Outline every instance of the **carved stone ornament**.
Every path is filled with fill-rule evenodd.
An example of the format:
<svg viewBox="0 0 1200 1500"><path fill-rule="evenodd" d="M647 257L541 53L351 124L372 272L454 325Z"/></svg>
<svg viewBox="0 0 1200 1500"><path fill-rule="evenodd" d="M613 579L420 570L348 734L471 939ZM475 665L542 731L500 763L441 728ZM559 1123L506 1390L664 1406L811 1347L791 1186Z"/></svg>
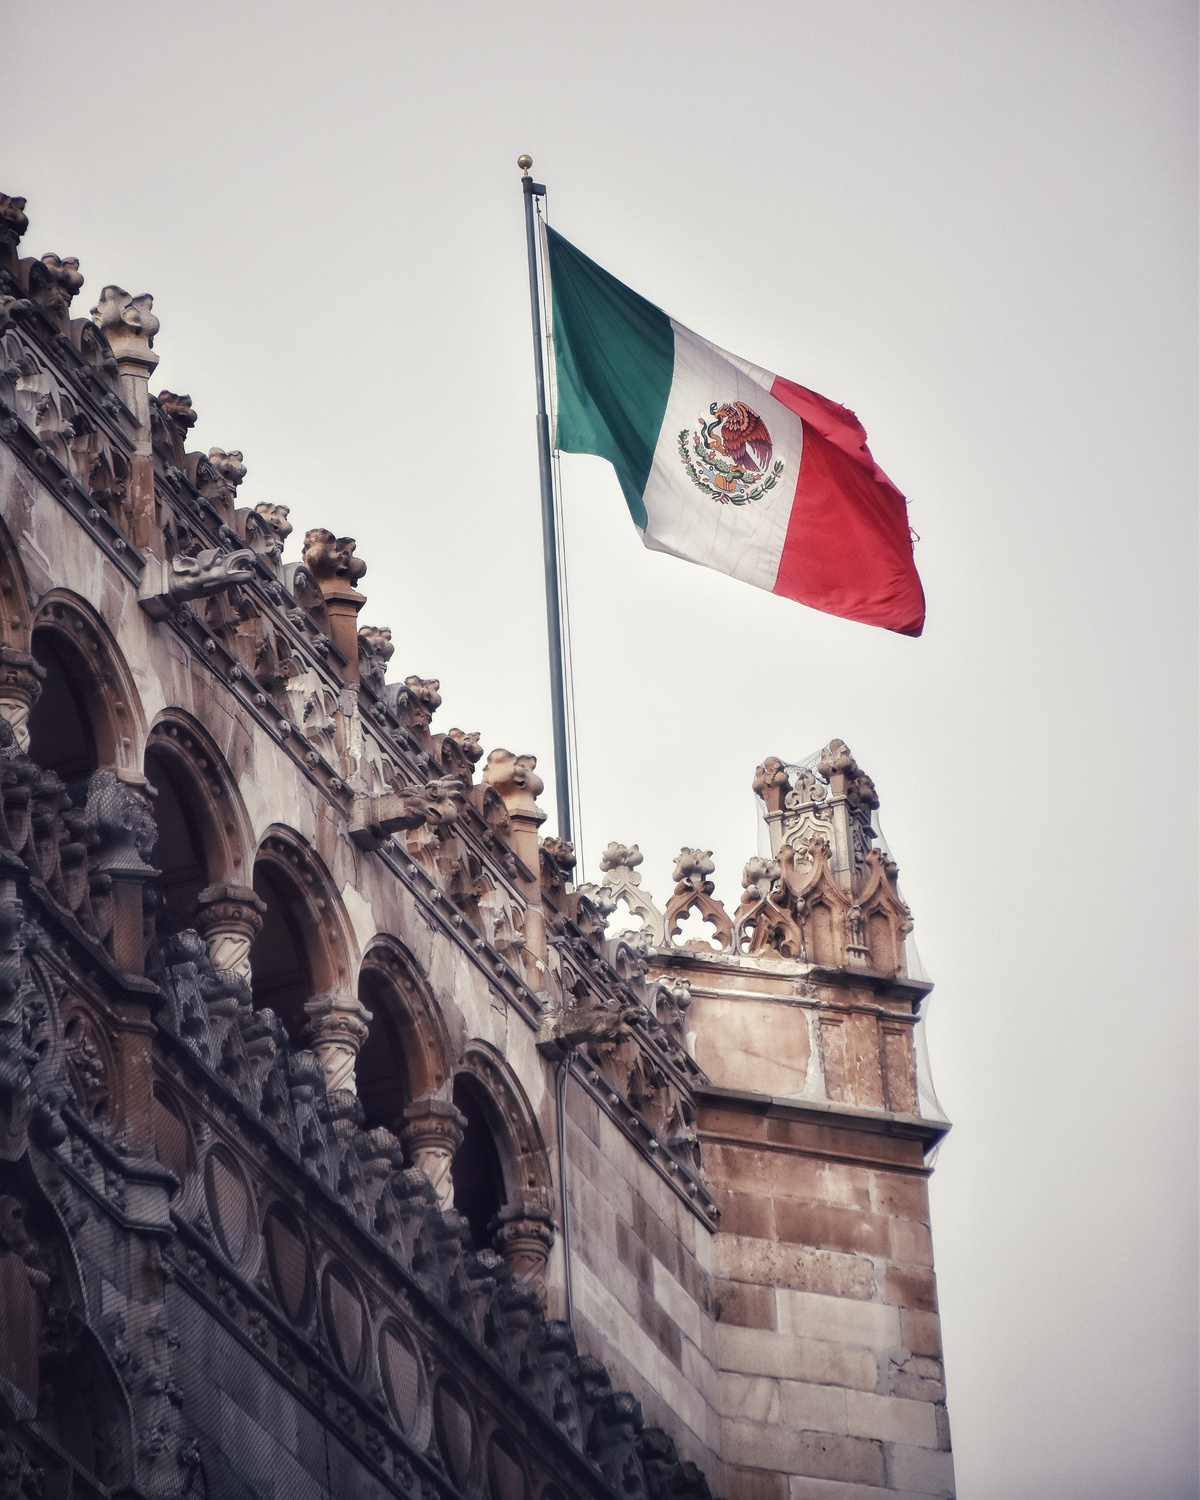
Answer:
<svg viewBox="0 0 1200 1500"><path fill-rule="evenodd" d="M356 797L351 816L350 837L362 847L377 847L395 832L419 829L424 824L435 826L451 823L460 816L466 802L461 784L452 778L440 778L421 787L396 787L392 792L379 796Z"/></svg>
<svg viewBox="0 0 1200 1500"><path fill-rule="evenodd" d="M454 1190L450 1172L454 1156L462 1142L467 1123L466 1117L449 1101L426 1097L413 1102L404 1109L405 1125L399 1136L410 1164L424 1173L433 1187L439 1208L444 1214L453 1208Z"/></svg>
<svg viewBox="0 0 1200 1500"><path fill-rule="evenodd" d="M641 917L643 931L655 948L665 943L665 927L664 916L647 893L640 889L642 878L637 868L645 859L638 845L625 846L613 841L601 853L599 861L603 879L599 888L590 882L577 888L580 895L589 900L606 923L615 913L619 903L623 901L631 916Z"/></svg>
<svg viewBox="0 0 1200 1500"><path fill-rule="evenodd" d="M30 298L62 334L68 334L70 327L70 304L85 282L79 271L79 260L73 257L62 259L55 253L47 253L31 266L28 287Z"/></svg>
<svg viewBox="0 0 1200 1500"><path fill-rule="evenodd" d="M420 737L427 735L433 715L442 702L439 690L440 682L436 679L423 679L416 675L409 675L403 684L389 690L393 709L400 721Z"/></svg>
<svg viewBox="0 0 1200 1500"><path fill-rule="evenodd" d="M787 771L782 761L778 757L770 756L757 768L752 786L755 793L763 799L768 814L777 814L782 810L783 800L791 786Z"/></svg>
<svg viewBox="0 0 1200 1500"><path fill-rule="evenodd" d="M28 718L31 710L38 700L46 670L30 653L3 644L0 648L0 716L7 720L13 731L15 744L22 753L28 752L29 742Z"/></svg>
<svg viewBox="0 0 1200 1500"><path fill-rule="evenodd" d="M713 898L714 886L708 878L715 870L710 851L684 847L677 858L673 874L677 884L664 916L666 939L669 943L678 935L680 923L691 910L697 910L705 922L711 925L719 948L727 950L733 946L733 930L731 921L722 904ZM682 945L703 950L709 949L711 945L703 939L692 939Z"/></svg>
<svg viewBox="0 0 1200 1500"><path fill-rule="evenodd" d="M143 610L154 620L166 619L183 604L199 599L212 599L252 580L255 575L255 553L248 548L231 550L221 547L200 549L196 543L187 550L176 553L166 573L167 585L165 591L146 596L139 601Z"/></svg>
<svg viewBox="0 0 1200 1500"><path fill-rule="evenodd" d="M131 360L151 369L158 363L158 355L152 352L153 341L160 328L159 319L152 313L153 299L149 293L133 296L118 286L110 285L102 289L99 302L91 311L93 321L107 339L118 361Z"/></svg>
<svg viewBox="0 0 1200 1500"><path fill-rule="evenodd" d="M28 228L28 219L24 212L27 199L0 193L0 267L15 273L17 268L17 246Z"/></svg>
<svg viewBox="0 0 1200 1500"><path fill-rule="evenodd" d="M393 655L395 649L390 628L363 625L358 631L360 670L361 679L377 693L382 692L386 675L387 664Z"/></svg>
<svg viewBox="0 0 1200 1500"><path fill-rule="evenodd" d="M800 961L804 953L803 934L792 912L787 892L781 885L783 870L780 861L754 856L747 862L742 875L743 896L735 914L735 940L737 948L757 955L774 953L782 957Z"/></svg>
<svg viewBox="0 0 1200 1500"><path fill-rule="evenodd" d="M227 485L235 491L246 476L247 468L243 460L243 454L237 450L228 451L213 446L208 453L208 461Z"/></svg>
<svg viewBox="0 0 1200 1500"><path fill-rule="evenodd" d="M291 508L285 505L261 502L255 506L256 513L266 522L282 545L291 534L294 529L287 519Z"/></svg>
<svg viewBox="0 0 1200 1500"><path fill-rule="evenodd" d="M367 571L367 563L354 555L356 540L348 537L338 538L326 528L311 528L305 535L303 561L322 585L322 592L326 592L325 584L336 581L354 587Z"/></svg>

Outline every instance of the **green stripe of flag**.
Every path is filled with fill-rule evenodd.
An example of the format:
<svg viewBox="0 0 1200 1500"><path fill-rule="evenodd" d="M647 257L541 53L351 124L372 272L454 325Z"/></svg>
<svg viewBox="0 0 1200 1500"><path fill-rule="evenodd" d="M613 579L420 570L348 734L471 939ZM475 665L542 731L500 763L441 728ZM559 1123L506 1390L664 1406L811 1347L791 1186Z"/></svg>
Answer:
<svg viewBox="0 0 1200 1500"><path fill-rule="evenodd" d="M674 337L668 315L618 281L547 226L553 317L553 336L557 393L555 447L563 452L596 454L614 464L634 523L644 531L648 523L643 498L671 387L674 367Z"/></svg>

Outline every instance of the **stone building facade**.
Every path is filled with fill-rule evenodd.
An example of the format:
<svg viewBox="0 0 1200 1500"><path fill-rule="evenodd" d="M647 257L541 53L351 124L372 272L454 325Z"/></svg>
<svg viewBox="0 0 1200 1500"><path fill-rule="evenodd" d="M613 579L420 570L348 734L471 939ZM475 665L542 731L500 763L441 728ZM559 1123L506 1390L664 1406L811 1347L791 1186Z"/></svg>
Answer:
<svg viewBox="0 0 1200 1500"><path fill-rule="evenodd" d="M736 911L715 900L707 852L682 849L664 904L647 894L637 846L608 845L598 884L574 885L571 846L543 836L536 762L436 721L438 682L389 678L390 631L362 623L364 565L351 540L317 528L290 549L286 507L243 503L241 453L188 446L196 414L187 395L151 391L158 326L150 297L103 286L88 316L71 315L84 278L73 258L21 258L25 200L0 198L0 1497L483 1497L495 1500L857 1500L953 1495L929 1225L926 1157L947 1126L921 1112L913 1031L928 983L907 972L908 913L874 823L875 787L840 740L800 768L767 758L755 773L770 849L748 861Z"/></svg>

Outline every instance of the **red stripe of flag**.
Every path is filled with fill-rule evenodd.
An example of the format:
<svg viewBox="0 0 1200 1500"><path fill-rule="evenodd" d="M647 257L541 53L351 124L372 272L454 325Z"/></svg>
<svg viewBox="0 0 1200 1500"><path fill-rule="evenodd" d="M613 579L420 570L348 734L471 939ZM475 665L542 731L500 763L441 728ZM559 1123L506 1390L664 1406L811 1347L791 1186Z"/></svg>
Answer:
<svg viewBox="0 0 1200 1500"><path fill-rule="evenodd" d="M802 418L804 431L800 471L774 592L825 612L912 636L922 634L926 601L914 563L905 497L876 464L867 446L865 430L851 411L783 377L776 377L770 394Z"/></svg>

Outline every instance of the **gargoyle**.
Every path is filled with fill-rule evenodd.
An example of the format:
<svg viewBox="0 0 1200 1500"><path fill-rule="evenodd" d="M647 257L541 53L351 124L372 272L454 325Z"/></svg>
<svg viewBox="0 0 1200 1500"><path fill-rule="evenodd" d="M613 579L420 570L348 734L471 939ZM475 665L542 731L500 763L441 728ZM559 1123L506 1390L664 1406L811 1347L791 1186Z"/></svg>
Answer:
<svg viewBox="0 0 1200 1500"><path fill-rule="evenodd" d="M437 826L450 823L460 815L465 802L461 785L453 779L443 778L429 783L424 787L401 787L381 796L356 798L351 815L350 836L361 848L376 849L394 833L418 828L426 824Z"/></svg>
<svg viewBox="0 0 1200 1500"><path fill-rule="evenodd" d="M626 1007L619 1005L608 1006L593 1005L576 1007L563 1012L554 1025L552 1040L563 1052L581 1044L598 1043L619 1043L631 1035L629 1021L633 1013Z"/></svg>
<svg viewBox="0 0 1200 1500"><path fill-rule="evenodd" d="M175 604L224 592L230 588L250 581L254 575L254 553L246 548L230 551L222 548L202 549L190 557L177 554L171 564L173 577L168 589L169 598Z"/></svg>
<svg viewBox="0 0 1200 1500"><path fill-rule="evenodd" d="M250 581L254 576L255 554L249 549L210 548L195 551L192 555L178 553L172 560L167 591L141 600L141 607L155 620L162 620L182 604L200 598L208 598Z"/></svg>

